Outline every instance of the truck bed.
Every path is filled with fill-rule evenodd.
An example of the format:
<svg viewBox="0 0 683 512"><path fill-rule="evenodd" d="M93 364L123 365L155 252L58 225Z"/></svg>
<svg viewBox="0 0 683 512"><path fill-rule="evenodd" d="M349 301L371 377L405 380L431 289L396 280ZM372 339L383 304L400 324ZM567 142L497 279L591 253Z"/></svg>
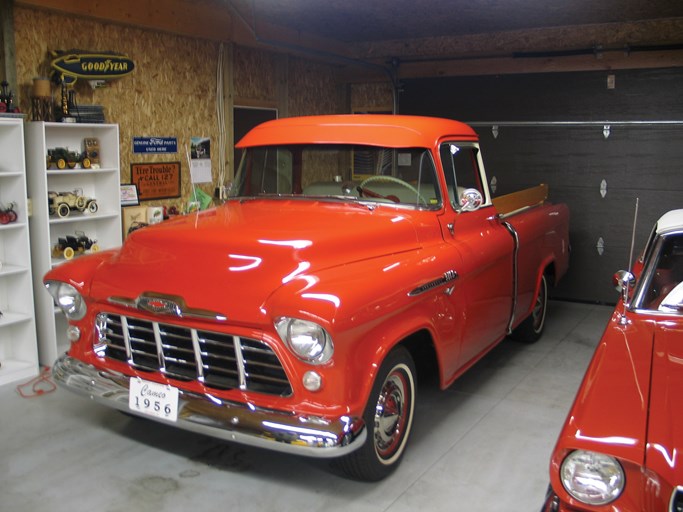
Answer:
<svg viewBox="0 0 683 512"><path fill-rule="evenodd" d="M494 198L492 202L498 212L503 218L508 217L527 209L542 204L547 200L548 194L548 187L545 183L540 185Z"/></svg>

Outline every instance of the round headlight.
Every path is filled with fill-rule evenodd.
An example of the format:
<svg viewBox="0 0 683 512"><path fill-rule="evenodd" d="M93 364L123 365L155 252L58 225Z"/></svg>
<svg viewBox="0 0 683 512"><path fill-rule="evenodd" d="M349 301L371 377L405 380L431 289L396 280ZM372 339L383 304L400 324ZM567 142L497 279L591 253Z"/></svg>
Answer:
<svg viewBox="0 0 683 512"><path fill-rule="evenodd" d="M560 474L563 485L567 492L574 498L583 503L594 505L603 505L611 502L618 498L624 488L625 480L623 469L617 460L610 456L596 452L577 450L568 455L561 465Z"/></svg>
<svg viewBox="0 0 683 512"><path fill-rule="evenodd" d="M44 284L48 291L53 298L56 304L64 313L69 320L80 320L85 316L87 307L83 298L76 288L69 284L57 281L49 281Z"/></svg>
<svg viewBox="0 0 683 512"><path fill-rule="evenodd" d="M314 364L321 364L327 362L331 357L333 353L333 343L327 331L321 326L313 322L304 320L286 317L281 317L276 320L275 325L277 331L280 336L287 344L296 356L306 362Z"/></svg>

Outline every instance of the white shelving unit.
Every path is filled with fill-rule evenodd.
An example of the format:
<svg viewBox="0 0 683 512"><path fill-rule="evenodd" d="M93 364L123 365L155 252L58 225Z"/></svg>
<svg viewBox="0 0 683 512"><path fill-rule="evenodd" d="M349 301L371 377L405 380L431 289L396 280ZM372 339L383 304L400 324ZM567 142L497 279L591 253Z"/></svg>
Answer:
<svg viewBox="0 0 683 512"><path fill-rule="evenodd" d="M47 271L66 260L52 257L52 249L60 238L82 232L97 243L101 250L117 247L122 244L120 199L119 136L118 125L106 124L92 124L31 122L26 124L26 157L29 194L32 200L33 210L30 225L39 354L40 364L51 366L57 357L69 348L66 336L67 321L61 312L55 309L52 299L43 286L42 279ZM47 168L47 149L64 148L83 151L83 138L98 138L100 147L100 163L98 168L85 168L65 169ZM48 205L48 192L72 192L78 189L82 190L83 195L97 199L98 211L94 213L72 211L67 217L61 218L56 214L50 216Z"/></svg>
<svg viewBox="0 0 683 512"><path fill-rule="evenodd" d="M14 211L18 214L15 222L0 225L0 313L0 385L34 377L38 372L38 359L30 251L26 180L26 170L24 156L24 122L22 118L0 117L0 200L0 207L7 208L12 203L16 204Z"/></svg>

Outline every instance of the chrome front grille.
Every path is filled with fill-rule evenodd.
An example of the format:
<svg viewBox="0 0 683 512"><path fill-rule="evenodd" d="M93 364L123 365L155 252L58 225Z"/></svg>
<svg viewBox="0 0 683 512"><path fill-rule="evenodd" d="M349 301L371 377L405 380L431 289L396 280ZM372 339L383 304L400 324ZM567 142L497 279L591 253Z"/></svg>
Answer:
<svg viewBox="0 0 683 512"><path fill-rule="evenodd" d="M290 395L292 390L283 368L276 354L265 344L258 340L210 331L200 330L127 316L104 313L100 313L97 318L96 332L97 340L95 351L101 356L127 363L139 370L161 372L170 378L185 381L198 380L208 387L225 390L233 388L282 396Z"/></svg>

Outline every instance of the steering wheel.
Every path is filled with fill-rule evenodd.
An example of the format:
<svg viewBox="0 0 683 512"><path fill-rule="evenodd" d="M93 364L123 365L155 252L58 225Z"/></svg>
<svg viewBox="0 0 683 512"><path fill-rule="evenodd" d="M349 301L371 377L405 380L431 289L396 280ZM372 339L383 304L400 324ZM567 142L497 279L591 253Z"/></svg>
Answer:
<svg viewBox="0 0 683 512"><path fill-rule="evenodd" d="M399 198L393 195L384 196L378 193L365 188L368 183L379 181L384 181L398 184L408 189L415 194L418 200L418 203L427 204L426 200L421 196L417 189L405 181L395 177L387 175L375 175L377 176L372 176L362 181L358 187L358 190L361 195L365 194L369 197L388 199L396 203L400 202Z"/></svg>

